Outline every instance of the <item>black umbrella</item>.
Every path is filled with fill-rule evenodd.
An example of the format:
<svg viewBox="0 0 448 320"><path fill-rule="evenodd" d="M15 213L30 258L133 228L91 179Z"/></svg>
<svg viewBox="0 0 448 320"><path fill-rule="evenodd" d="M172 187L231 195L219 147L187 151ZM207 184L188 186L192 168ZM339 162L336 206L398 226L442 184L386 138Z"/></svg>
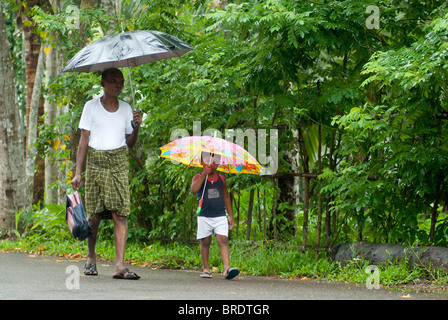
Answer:
<svg viewBox="0 0 448 320"><path fill-rule="evenodd" d="M91 43L79 51L67 64L61 72L91 72L103 70L113 67L118 68L136 66L147 63L174 57L178 57L187 52L196 49L179 39L171 35L159 31L141 30L136 31L124 32L118 34L106 36ZM134 99L134 94L131 77L129 72L130 81L133 99Z"/></svg>
<svg viewBox="0 0 448 320"><path fill-rule="evenodd" d="M103 70L113 67L119 68L124 67L136 66L150 62L181 56L182 54L195 49L181 40L171 35L157 31L152 31L140 30L138 31L124 32L117 34L103 37L93 42L82 49L71 59L63 69L62 72L91 72Z"/></svg>

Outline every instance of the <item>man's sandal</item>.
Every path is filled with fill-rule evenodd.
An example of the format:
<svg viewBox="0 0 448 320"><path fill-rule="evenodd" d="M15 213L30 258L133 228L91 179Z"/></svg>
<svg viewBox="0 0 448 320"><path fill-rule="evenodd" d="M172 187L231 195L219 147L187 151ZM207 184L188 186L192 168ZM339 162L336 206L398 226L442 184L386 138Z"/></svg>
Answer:
<svg viewBox="0 0 448 320"><path fill-rule="evenodd" d="M129 269L125 268L118 274L113 275L113 279L121 279L132 280L136 280L140 279L140 275L139 277L136 273L129 271Z"/></svg>
<svg viewBox="0 0 448 320"><path fill-rule="evenodd" d="M94 276L98 275L98 272L96 268L96 264L90 264L86 263L83 271L85 275Z"/></svg>

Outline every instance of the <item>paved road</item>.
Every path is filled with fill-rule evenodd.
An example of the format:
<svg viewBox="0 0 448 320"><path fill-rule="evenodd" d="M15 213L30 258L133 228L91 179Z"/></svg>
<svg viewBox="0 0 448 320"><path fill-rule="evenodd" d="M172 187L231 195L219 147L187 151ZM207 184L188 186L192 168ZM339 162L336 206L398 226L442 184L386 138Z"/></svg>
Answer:
<svg viewBox="0 0 448 320"><path fill-rule="evenodd" d="M129 268L141 276L139 281L120 280L112 279L113 263L98 262L99 275L95 277L82 275L82 270L85 261L46 256L17 253L0 253L0 300L34 299L43 300L65 299L110 300L198 300L222 300L235 302L253 300L373 300L448 300L448 295L440 294L412 293L382 289L376 290L354 285L323 282L312 280L288 280L242 275L231 281L225 279L219 274L214 274L214 279L200 279L198 272L171 270L156 270L135 266ZM77 271L81 273L79 277L75 276Z"/></svg>

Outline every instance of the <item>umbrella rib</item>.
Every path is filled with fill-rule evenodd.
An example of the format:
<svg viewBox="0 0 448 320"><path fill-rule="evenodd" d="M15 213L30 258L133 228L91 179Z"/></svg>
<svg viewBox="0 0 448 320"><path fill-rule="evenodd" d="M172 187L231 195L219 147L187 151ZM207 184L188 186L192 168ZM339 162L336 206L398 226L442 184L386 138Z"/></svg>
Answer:
<svg viewBox="0 0 448 320"><path fill-rule="evenodd" d="M190 167L190 166L194 160L197 155L201 150L197 151L196 153L192 158L192 159L189 164L188 167Z"/></svg>

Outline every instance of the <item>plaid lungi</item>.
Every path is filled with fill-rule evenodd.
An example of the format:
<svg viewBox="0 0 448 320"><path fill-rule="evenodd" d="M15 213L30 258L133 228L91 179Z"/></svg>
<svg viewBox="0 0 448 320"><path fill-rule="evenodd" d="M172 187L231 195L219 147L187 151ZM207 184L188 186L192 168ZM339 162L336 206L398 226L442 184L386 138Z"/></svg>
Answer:
<svg viewBox="0 0 448 320"><path fill-rule="evenodd" d="M130 213L130 198L128 172L128 148L126 146L113 150L97 150L89 147L87 158L86 169L85 202L85 208L88 218L111 218L111 212L115 212L121 216L128 216Z"/></svg>

